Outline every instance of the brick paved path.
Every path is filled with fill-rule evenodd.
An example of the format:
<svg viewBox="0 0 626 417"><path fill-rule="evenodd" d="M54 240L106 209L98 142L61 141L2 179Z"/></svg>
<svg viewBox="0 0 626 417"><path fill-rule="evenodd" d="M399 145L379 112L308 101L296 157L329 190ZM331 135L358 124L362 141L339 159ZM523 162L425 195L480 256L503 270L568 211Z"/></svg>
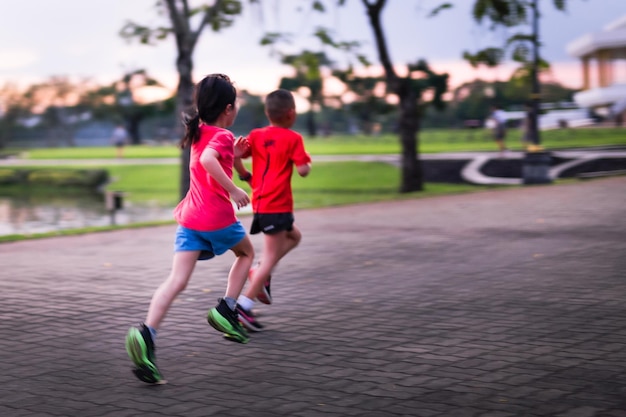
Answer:
<svg viewBox="0 0 626 417"><path fill-rule="evenodd" d="M258 307L267 331L253 335L249 345L230 344L205 323L205 312L223 292L231 254L199 264L189 286L170 311L157 340L159 365L170 383L151 387L134 379L122 343L127 327L143 320L152 292L169 273L174 226L0 244L0 416L298 416L499 416L626 416L626 178L620 177L572 184L481 192L474 194L298 212L296 216L305 236L301 246L280 264L274 280L275 305Z"/></svg>

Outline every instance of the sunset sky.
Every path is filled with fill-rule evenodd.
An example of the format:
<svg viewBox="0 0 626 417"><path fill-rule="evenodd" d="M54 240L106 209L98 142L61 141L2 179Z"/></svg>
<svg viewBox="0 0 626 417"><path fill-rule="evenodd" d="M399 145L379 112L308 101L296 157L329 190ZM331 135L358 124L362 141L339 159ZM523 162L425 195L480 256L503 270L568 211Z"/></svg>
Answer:
<svg viewBox="0 0 626 417"><path fill-rule="evenodd" d="M154 9L155 0L30 0L22 2L4 1L0 4L0 85L10 82L25 84L43 80L53 75L91 78L103 83L120 78L124 71L143 68L172 90L177 82L174 64L176 53L173 39L168 39L156 46L129 44L118 36L118 32L127 20L154 25L164 21ZM372 62L377 63L372 34L360 0L348 0L348 6L321 16L293 12L294 0L265 0L266 6L262 13L250 10L236 22L235 26L219 34L205 33L195 52L195 77L199 78L208 73L221 72L229 74L240 88L262 95L277 87L280 77L290 75L289 68L279 64L277 57L271 57L268 49L258 46L258 41L264 31L286 31L295 34L290 52L298 52L306 46L315 51L320 46L306 37L318 25L332 26L338 39L363 41L363 50ZM473 69L460 58L464 50L474 51L485 46L500 46L505 38L503 33L490 31L486 25L479 26L470 17L472 0L455 0L454 8L430 19L426 16L443 0L390 0L382 15L392 60L400 66L424 57L436 71L451 73L451 87L479 77L489 80L508 78L512 65L506 65L493 70ZM564 13L553 10L552 1L542 0L541 4L543 16L540 29L543 41L542 54L553 66L553 79L575 88L581 86L580 65L576 59L567 55L566 45L583 34L601 30L607 24L626 14L626 0L568 0L568 11Z"/></svg>

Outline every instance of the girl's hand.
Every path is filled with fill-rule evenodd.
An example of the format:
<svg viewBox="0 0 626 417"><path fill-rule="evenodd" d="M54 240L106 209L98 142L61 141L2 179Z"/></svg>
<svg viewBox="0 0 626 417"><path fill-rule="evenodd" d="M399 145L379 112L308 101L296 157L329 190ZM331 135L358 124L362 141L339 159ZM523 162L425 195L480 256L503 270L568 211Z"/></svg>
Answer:
<svg viewBox="0 0 626 417"><path fill-rule="evenodd" d="M235 141L234 146L234 156L237 158L248 158L251 154L250 145L246 137L239 136Z"/></svg>
<svg viewBox="0 0 626 417"><path fill-rule="evenodd" d="M230 192L230 196L233 201L237 206L238 210L244 207L251 202L250 201L248 194L242 189L238 187L237 187L232 191Z"/></svg>

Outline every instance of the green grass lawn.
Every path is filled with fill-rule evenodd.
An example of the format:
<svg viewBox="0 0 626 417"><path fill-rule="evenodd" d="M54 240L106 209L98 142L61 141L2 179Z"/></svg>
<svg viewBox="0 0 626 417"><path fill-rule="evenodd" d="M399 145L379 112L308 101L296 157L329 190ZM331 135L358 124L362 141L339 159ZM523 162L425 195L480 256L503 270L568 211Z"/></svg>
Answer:
<svg viewBox="0 0 626 417"><path fill-rule="evenodd" d="M378 136L352 135L335 135L327 137L305 138L305 146L312 155L378 154L396 154L400 152L398 135L385 134ZM425 153L459 152L464 151L494 151L496 148L489 131L484 129L433 129L419 132L420 152ZM542 145L547 149L551 149L613 145L626 145L626 130L622 128L580 128L543 131L541 135ZM83 147L81 148L46 148L21 151L25 159L102 159L115 158L115 147ZM173 144L168 145L155 145L127 146L124 151L125 158L176 158L180 156L180 150ZM521 132L517 129L510 129L506 140L509 147L515 150L521 150Z"/></svg>
<svg viewBox="0 0 626 417"><path fill-rule="evenodd" d="M398 193L400 174L398 167L380 163L350 162L314 163L312 174L304 179L294 176L294 193L297 207L316 207L400 198L407 197ZM125 150L125 158L173 158L175 162L170 165L113 165L105 167L113 180L106 188L125 192L129 200L135 203L147 203L163 205L174 205L179 198L180 167L176 159L180 157L180 150L174 145L156 146L128 146ZM399 152L398 136L388 134L379 136L348 135L323 138L305 138L307 150L314 155L351 154L395 154ZM496 150L489 131L484 129L470 130L437 129L420 132L421 152L435 152ZM548 148L567 148L585 146L616 145L626 145L626 134L623 128L582 128L546 131L542 133L543 143ZM82 159L86 160L115 158L115 149L111 147L85 147L81 148L52 148L27 150L23 166L28 166L28 159ZM434 193L473 190L475 186L461 185L425 184L425 192L410 194L427 195ZM510 129L508 139L509 147L519 148L520 131L516 129Z"/></svg>
<svg viewBox="0 0 626 417"><path fill-rule="evenodd" d="M398 168L388 164L376 162L353 162L315 163L309 177L303 178L294 173L292 184L296 208L314 208L368 202L420 197L445 193L474 191L485 187L462 184L436 184L426 183L424 192L404 194L399 193L400 172ZM110 190L122 191L127 194L127 199L132 202L141 204L145 203L156 204L163 206L173 206L179 201L180 169L178 165L143 165L139 166L119 165L107 167L114 181L106 188ZM246 190L250 190L247 183L237 180L237 184Z"/></svg>
<svg viewBox="0 0 626 417"><path fill-rule="evenodd" d="M399 194L400 169L381 162L349 162L315 163L310 176L301 178L294 174L293 186L296 209L313 208L380 201L426 197L434 195L477 191L494 187L454 184L426 183L422 192ZM95 168L88 160L115 158L115 148L109 147L30 149L24 154L23 167L29 168L28 159L83 159L87 162L82 166L56 166L61 169L102 168L107 169L112 180L106 189L124 192L127 200L137 205L146 204L173 207L179 200L180 165L177 160L180 156L180 150L174 145L162 146L128 146L125 150L125 158L175 158L173 164L135 165L109 165ZM399 152L398 137L393 135L375 136L334 136L326 138L305 138L306 147L312 155L364 154L395 154ZM421 131L421 152L444 152L496 150L488 130L443 130ZM610 145L626 145L626 136L623 129L609 128L546 131L542 133L542 142L547 149ZM511 148L519 150L519 131L513 130L509 134L508 143ZM236 180L241 187L249 191L248 184ZM13 237L8 240L16 240L21 237ZM32 169L45 169L31 166ZM0 187L0 196L4 189Z"/></svg>

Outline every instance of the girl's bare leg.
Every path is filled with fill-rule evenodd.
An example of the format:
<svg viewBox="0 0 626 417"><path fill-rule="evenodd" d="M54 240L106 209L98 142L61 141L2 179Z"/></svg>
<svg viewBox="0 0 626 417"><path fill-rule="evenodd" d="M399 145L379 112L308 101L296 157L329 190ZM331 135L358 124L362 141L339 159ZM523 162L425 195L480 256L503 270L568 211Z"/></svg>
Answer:
<svg viewBox="0 0 626 417"><path fill-rule="evenodd" d="M159 287L154 294L151 301L145 324L150 327L157 329L165 316L169 308L176 297L180 293L186 288L197 261L200 251L180 251L174 253L172 268L169 277Z"/></svg>
<svg viewBox="0 0 626 417"><path fill-rule="evenodd" d="M237 258L230 269L225 297L237 299L243 288L246 282L248 274L254 258L254 248L247 234L238 244L231 249Z"/></svg>

